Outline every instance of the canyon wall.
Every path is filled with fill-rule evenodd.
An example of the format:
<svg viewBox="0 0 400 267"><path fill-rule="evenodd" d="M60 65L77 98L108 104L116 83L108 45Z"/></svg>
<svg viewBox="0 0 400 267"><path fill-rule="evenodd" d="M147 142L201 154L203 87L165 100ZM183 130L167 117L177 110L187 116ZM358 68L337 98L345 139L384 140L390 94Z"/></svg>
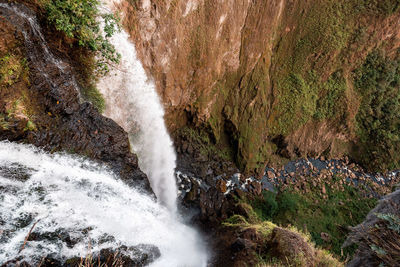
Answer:
<svg viewBox="0 0 400 267"><path fill-rule="evenodd" d="M397 60L400 37L400 23L399 0L378 1L374 0L357 1L307 0L188 0L136 0L119 3L124 26L130 33L146 71L153 76L166 110L166 120L170 131L178 140L182 129L189 127L200 128L210 136L213 144L220 148L229 147L233 158L240 168L250 172L257 171L267 162L271 163L306 155L339 157L345 154L355 157L369 142L360 143L360 132L356 117L364 97L355 87L356 71L365 61L368 55L378 50L386 60ZM368 166L372 160L366 161L364 165Z"/></svg>

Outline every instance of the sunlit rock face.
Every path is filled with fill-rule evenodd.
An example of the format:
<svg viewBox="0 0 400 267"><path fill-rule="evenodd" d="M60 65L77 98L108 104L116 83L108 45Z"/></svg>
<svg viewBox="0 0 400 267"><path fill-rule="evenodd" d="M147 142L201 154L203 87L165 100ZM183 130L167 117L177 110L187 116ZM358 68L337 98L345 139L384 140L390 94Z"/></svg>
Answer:
<svg viewBox="0 0 400 267"><path fill-rule="evenodd" d="M324 152L335 158L349 152L357 139L354 133L354 118L358 112L359 100L353 85L352 71L357 68L374 48L383 49L388 56L393 56L400 43L399 12L383 8L379 3L375 6L365 6L358 1L245 1L203 1L199 0L179 1L140 0L136 1L117 1L121 11L125 28L129 31L145 70L152 75L166 111L166 124L171 133L188 125L203 126L221 144L230 139L239 167L251 171L262 166L265 161L275 155L293 158L303 155L319 156ZM332 109L344 111L335 113L334 119L319 115L327 94L326 81L338 72L342 75L340 83L344 83L341 98L333 100L344 105ZM297 77L299 82L300 89L295 89Z"/></svg>

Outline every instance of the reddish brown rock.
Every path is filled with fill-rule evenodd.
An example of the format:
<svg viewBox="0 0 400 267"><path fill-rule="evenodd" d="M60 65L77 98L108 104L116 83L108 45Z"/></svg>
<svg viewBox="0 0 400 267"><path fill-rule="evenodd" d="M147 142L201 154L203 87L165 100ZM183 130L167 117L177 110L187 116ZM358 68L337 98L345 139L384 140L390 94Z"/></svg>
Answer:
<svg viewBox="0 0 400 267"><path fill-rule="evenodd" d="M267 171L267 177L270 179L274 179L275 178L275 174L271 171Z"/></svg>
<svg viewBox="0 0 400 267"><path fill-rule="evenodd" d="M226 181L222 179L218 180L216 183L216 187L219 192L224 193L225 193L227 189L226 185Z"/></svg>
<svg viewBox="0 0 400 267"><path fill-rule="evenodd" d="M253 181L251 184L253 188L253 190L256 195L260 195L262 191L262 187L260 183L256 181Z"/></svg>

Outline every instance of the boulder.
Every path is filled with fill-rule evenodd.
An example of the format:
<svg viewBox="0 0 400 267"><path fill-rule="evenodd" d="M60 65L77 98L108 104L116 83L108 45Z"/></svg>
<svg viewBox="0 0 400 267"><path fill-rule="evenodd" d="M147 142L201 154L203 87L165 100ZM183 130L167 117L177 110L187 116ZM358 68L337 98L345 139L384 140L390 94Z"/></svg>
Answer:
<svg viewBox="0 0 400 267"><path fill-rule="evenodd" d="M226 185L226 181L222 179L219 179L216 183L216 187L219 192L224 193L225 193L227 189Z"/></svg>
<svg viewBox="0 0 400 267"><path fill-rule="evenodd" d="M301 266L314 266L315 260L315 253L314 248L309 245L306 241L304 237L297 233L279 227L275 227L272 232L272 238L270 244L269 243L270 250L269 252L271 256L279 259L286 263L288 259L291 262L299 261L303 262Z"/></svg>

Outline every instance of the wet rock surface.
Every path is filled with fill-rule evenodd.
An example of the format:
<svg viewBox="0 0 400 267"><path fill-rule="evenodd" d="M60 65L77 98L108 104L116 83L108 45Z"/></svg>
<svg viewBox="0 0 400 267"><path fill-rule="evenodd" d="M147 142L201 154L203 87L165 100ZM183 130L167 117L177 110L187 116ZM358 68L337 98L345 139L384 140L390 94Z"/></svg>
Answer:
<svg viewBox="0 0 400 267"><path fill-rule="evenodd" d="M99 265L103 266L138 267L147 266L161 256L159 249L155 246L143 244L138 244L140 245L130 247L122 246L117 249L106 248L97 253L90 254L84 257L78 257L62 260L55 257L58 255L48 255L42 258L40 262L40 266L67 267L90 266ZM0 265L2 267L12 267L16 266L27 267L31 267L36 266L31 264L18 257Z"/></svg>
<svg viewBox="0 0 400 267"><path fill-rule="evenodd" d="M51 152L64 150L68 152L80 154L107 164L129 184L142 187L145 191L152 192L146 176L139 168L136 155L131 153L127 134L116 122L102 116L90 103L80 103L79 90L74 75L73 70L68 63L55 57L46 42L38 24L34 12L22 4L9 4L4 1L0 1L0 22L9 33L22 47L29 64L29 77L30 83L26 85L26 91L33 103L34 114L32 120L35 125L35 130L28 131L18 127L13 127L7 131L1 131L0 138L4 140L27 142L43 148Z"/></svg>
<svg viewBox="0 0 400 267"><path fill-rule="evenodd" d="M229 138L241 164L247 164L251 172L256 165L276 156L293 159L305 155L316 157L328 152L330 157L338 157L349 152L358 142L351 130L356 127L354 117L359 105L352 83L352 72L372 49L381 48L391 55L400 45L398 21L400 12L375 15L383 5L381 0L366 5L356 0L326 2L317 0L307 1L276 0L250 1L221 1L177 0L172 3L155 0L120 1L124 24L129 30L145 68L153 77L165 105L167 126L173 132L183 126L206 127L214 134L216 141L222 144ZM332 113L339 113L342 108L347 111L346 116L314 118L306 118L309 112L299 107L316 105L291 90L295 85L285 87L283 83L292 75L300 75L307 82L307 72L312 70L321 81L317 84L326 87L322 82L343 70L347 82L346 91L352 92L342 98L335 99L331 105L341 102L342 106L333 108ZM319 101L325 101L326 90L320 90L316 96ZM288 126L276 131L282 124ZM388 1L394 5L395 1Z"/></svg>

